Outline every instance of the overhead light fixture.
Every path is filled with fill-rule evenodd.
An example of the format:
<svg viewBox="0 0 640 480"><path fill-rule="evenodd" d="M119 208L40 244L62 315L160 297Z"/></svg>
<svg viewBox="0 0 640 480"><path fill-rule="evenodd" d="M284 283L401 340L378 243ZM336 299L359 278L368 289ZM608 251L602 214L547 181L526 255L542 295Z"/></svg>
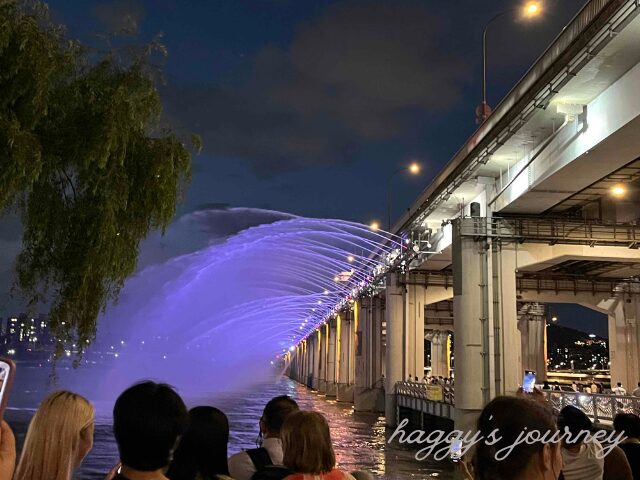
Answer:
<svg viewBox="0 0 640 480"><path fill-rule="evenodd" d="M611 194L614 196L619 198L624 196L626 192L626 190L624 186L620 184L616 185L611 188Z"/></svg>

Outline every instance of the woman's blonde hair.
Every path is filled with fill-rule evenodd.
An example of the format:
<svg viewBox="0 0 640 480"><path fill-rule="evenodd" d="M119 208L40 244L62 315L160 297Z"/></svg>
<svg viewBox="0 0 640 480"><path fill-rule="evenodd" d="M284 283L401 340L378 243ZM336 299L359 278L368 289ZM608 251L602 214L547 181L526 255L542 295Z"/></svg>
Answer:
<svg viewBox="0 0 640 480"><path fill-rule="evenodd" d="M332 446L328 424L324 416L319 413L311 411L296 411L287 416L281 430L281 439L283 447L283 465L296 473L318 474L330 472L335 467L335 454Z"/></svg>
<svg viewBox="0 0 640 480"><path fill-rule="evenodd" d="M69 480L76 463L82 432L93 425L94 419L94 408L90 402L82 396L66 391L60 391L52 394L43 400L30 423L19 463L13 480Z"/></svg>

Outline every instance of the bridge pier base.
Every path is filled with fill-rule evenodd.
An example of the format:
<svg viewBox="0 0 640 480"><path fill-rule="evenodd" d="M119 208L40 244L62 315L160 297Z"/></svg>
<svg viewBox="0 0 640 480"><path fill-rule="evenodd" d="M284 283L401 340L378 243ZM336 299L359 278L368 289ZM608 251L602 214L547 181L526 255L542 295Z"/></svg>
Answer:
<svg viewBox="0 0 640 480"><path fill-rule="evenodd" d="M403 380L403 362L404 356L403 347L404 333L403 335L405 302L404 293L404 287L398 283L398 273L391 273L387 276L386 299L386 308L385 312L386 324L385 385L385 421L388 426L396 426L397 420L395 387L397 382Z"/></svg>

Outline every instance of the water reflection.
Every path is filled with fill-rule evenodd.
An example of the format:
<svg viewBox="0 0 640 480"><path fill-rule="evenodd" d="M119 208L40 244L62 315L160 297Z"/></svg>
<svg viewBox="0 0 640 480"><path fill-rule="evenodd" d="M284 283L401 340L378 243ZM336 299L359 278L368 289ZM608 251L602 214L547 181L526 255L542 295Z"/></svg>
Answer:
<svg viewBox="0 0 640 480"><path fill-rule="evenodd" d="M219 395L212 398L192 398L187 400L190 407L203 404L213 405L224 411L229 418L231 431L229 455L245 448L254 448L257 436L259 418L267 401L277 395L287 394L293 397L303 409L312 409L323 413L329 422L338 464L347 471L359 469L368 470L382 478L397 480L417 478L452 478L451 466L435 462L419 462L414 459L414 451L398 445L387 445L386 439L390 432L385 432L384 418L374 414L354 412L352 405L326 399L324 395L312 392L288 379L282 379L276 383L265 384L250 390ZM98 405L94 448L74 478L79 479L103 479L104 475L117 460L117 451L111 432L111 422L110 407ZM33 410L8 410L7 418L14 429L20 446Z"/></svg>

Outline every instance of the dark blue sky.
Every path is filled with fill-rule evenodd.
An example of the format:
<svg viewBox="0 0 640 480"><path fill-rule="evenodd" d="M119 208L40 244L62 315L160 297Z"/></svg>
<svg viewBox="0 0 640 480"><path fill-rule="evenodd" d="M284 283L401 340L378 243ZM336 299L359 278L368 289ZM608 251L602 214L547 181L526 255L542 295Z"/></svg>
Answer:
<svg viewBox="0 0 640 480"><path fill-rule="evenodd" d="M401 214L475 129L474 114L481 88L481 39L484 23L496 13L522 4L515 0L328 1L324 0L225 0L205 1L149 0L83 1L53 0L49 2L55 19L68 26L69 35L97 44L95 33L127 28L136 32L136 40L147 41L162 31L169 54L166 66L167 85L162 90L167 120L181 131L201 133L205 143L204 151L195 161L194 176L183 210L191 210L210 203L269 208L308 216L335 217L365 222L386 217L386 186L389 173L417 158L425 167L424 173L418 178L396 177L393 186L394 218ZM508 14L493 24L489 34L489 101L496 104L583 4L584 0L545 0L543 17L527 23Z"/></svg>
<svg viewBox="0 0 640 480"><path fill-rule="evenodd" d="M211 204L265 208L307 216L341 218L368 223L373 219L385 221L387 177L396 169L417 159L425 168L419 177L397 176L393 183L393 218L408 207L475 129L474 111L481 94L481 42L483 26L495 13L523 6L521 0L449 0L394 1L341 0L121 0L109 1L49 0L53 19L68 26L68 34L94 46L104 46L99 34L123 30L132 32L131 42L147 42L162 32L168 53L162 94L166 121L181 133L198 132L204 140L204 152L194 159L193 180L180 212L189 212ZM528 22L508 14L492 24L488 36L488 102L495 106L584 4L584 0L543 0L544 16ZM606 321L594 313L558 305L560 323L606 335ZM10 246L17 252L18 240L12 237Z"/></svg>

